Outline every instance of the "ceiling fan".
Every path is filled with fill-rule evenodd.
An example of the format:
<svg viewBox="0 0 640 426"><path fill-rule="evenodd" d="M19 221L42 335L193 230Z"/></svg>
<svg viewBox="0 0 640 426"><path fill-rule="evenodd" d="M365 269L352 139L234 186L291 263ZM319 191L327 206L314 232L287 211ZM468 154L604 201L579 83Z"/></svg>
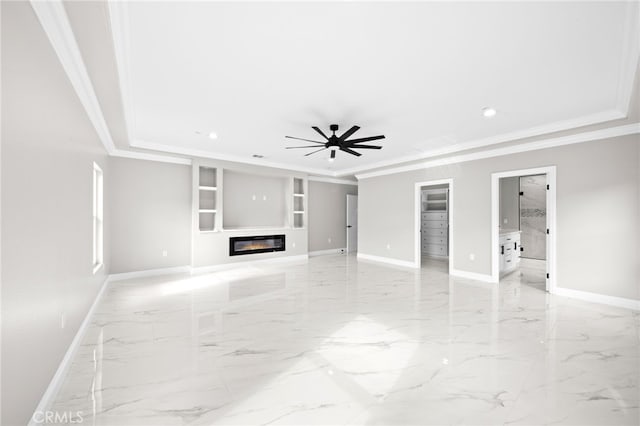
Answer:
<svg viewBox="0 0 640 426"><path fill-rule="evenodd" d="M362 145L362 143L386 138L384 135L374 136L348 140L348 138L361 128L357 126L352 127L340 136L336 136L339 126L333 123L330 127L332 134L329 138L321 129L316 126L311 127L324 138L326 142L317 141L289 136L285 136L286 138L315 143L316 145L289 147L285 149L314 148L321 148L304 155L308 156L327 149L331 150L329 161L334 161L337 149L356 156L361 156L361 154L353 149L381 149L381 146L367 145Z"/></svg>

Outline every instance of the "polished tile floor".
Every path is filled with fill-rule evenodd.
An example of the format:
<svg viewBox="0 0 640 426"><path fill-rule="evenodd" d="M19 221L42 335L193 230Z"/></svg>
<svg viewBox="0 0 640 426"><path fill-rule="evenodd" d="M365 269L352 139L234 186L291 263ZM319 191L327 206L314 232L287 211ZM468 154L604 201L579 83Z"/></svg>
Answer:
<svg viewBox="0 0 640 426"><path fill-rule="evenodd" d="M445 262L429 261L418 271L358 261L352 256L313 257L307 262L237 269L197 276L170 276L111 282L51 409L62 411L82 411L85 424L106 425L359 424L416 425L438 424L537 425L546 424L601 425L639 425L640 317L631 311L552 296L522 281L535 281L535 276L512 274L498 286L461 279L448 278Z"/></svg>

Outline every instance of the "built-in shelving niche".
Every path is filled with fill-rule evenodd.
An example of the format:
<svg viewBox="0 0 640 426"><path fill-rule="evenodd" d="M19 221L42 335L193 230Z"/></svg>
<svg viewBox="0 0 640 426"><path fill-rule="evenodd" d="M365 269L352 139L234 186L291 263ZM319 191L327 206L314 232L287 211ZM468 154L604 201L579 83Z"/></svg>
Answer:
<svg viewBox="0 0 640 426"><path fill-rule="evenodd" d="M199 215L199 231L211 231L215 230L217 209L216 208L217 183L216 174L217 170L214 168L201 166L199 169L198 191L199 197L198 211Z"/></svg>
<svg viewBox="0 0 640 426"><path fill-rule="evenodd" d="M303 228L305 220L304 221L305 213L305 201L304 180L300 178L293 178L293 228Z"/></svg>

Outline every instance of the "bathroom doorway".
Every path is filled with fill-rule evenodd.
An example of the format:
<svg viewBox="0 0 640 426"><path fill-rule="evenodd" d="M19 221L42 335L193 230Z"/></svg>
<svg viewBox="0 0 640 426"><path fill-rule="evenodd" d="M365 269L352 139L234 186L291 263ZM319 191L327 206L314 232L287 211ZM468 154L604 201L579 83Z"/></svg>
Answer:
<svg viewBox="0 0 640 426"><path fill-rule="evenodd" d="M492 174L492 233L493 251L492 278L501 283L525 286L542 291L550 291L555 285L555 167L521 170Z"/></svg>

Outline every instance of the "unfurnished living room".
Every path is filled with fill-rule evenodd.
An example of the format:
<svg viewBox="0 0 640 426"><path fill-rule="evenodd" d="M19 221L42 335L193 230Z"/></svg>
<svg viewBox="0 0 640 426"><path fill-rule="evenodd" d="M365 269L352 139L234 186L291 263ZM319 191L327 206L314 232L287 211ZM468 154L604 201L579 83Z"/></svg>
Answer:
<svg viewBox="0 0 640 426"><path fill-rule="evenodd" d="M1 1L1 186L0 222L1 330L0 423L7 426L56 424L119 425L640 425L640 3L636 1L506 2L256 1Z"/></svg>

